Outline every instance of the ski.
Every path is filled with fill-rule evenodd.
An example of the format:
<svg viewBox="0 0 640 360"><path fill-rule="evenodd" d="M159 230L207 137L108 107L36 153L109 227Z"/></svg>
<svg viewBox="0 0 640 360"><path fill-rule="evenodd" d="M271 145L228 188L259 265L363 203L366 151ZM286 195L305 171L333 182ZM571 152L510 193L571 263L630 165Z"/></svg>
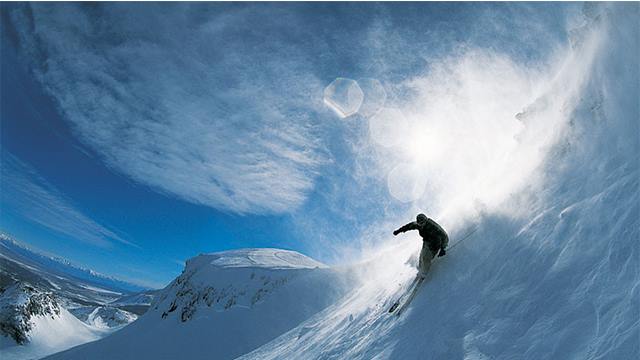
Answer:
<svg viewBox="0 0 640 360"><path fill-rule="evenodd" d="M416 276L406 290L392 305L389 309L388 311L389 313L393 313L403 301L405 298L411 294L414 287L415 286L420 282L421 277L417 275Z"/></svg>
<svg viewBox="0 0 640 360"><path fill-rule="evenodd" d="M408 297L401 306L397 307L397 312L396 310L395 315L400 316L403 311L408 307L419 291L421 285L424 281L425 277L420 277L415 285L411 291Z"/></svg>

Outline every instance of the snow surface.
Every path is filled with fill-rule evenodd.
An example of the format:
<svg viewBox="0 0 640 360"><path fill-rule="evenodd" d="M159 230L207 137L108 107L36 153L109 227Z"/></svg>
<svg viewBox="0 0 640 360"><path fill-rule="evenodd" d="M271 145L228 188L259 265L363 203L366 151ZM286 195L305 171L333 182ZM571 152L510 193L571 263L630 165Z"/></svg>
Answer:
<svg viewBox="0 0 640 360"><path fill-rule="evenodd" d="M297 252L279 249L265 248L254 248L250 249L241 249L208 254L197 257L188 261L187 267L197 267L204 266L205 263L222 268L236 268L249 267L277 269L325 268L325 265Z"/></svg>
<svg viewBox="0 0 640 360"><path fill-rule="evenodd" d="M29 333L30 342L25 345L18 345L11 339L0 335L2 341L0 344L0 356L3 360L22 359L35 359L81 344L93 341L107 334L109 330L90 327L75 317L64 308L60 308L60 316L36 316L32 318L33 328Z"/></svg>
<svg viewBox="0 0 640 360"><path fill-rule="evenodd" d="M99 329L116 329L124 326L136 320L138 318L135 314L110 306L101 306L97 307L91 306L83 307L72 309L69 311L80 320L87 324Z"/></svg>

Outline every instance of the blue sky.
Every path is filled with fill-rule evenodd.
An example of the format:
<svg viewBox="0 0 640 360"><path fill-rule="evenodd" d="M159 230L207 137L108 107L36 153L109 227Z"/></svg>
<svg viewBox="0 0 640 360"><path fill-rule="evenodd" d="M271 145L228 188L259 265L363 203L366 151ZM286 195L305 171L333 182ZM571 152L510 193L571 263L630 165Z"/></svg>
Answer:
<svg viewBox="0 0 640 360"><path fill-rule="evenodd" d="M432 149L422 142L403 152L377 146L370 140L367 119L357 115L342 120L323 104L323 89L337 77L378 79L385 88L388 106L406 112L409 125L428 117L423 96L444 91L449 84L473 82L499 75L525 89L549 67L557 51L567 45L567 24L580 6L573 4L320 3L316 4L6 4L2 4L1 114L2 180L0 229L34 247L91 268L151 286L163 286L181 271L183 261L199 253L244 247L279 247L297 250L331 264L381 233L389 233L396 222L412 220L405 215L425 208L432 214L452 213L437 197L444 182L431 173L448 174L453 179L474 177L474 173L460 175L424 155L454 146L455 140ZM426 179L417 198L400 202L394 192L408 187L391 179L405 168L390 168L394 163L410 163L412 176ZM500 196L487 192L487 196L473 196L489 206ZM528 93L496 84L495 93ZM509 142L497 153L486 154L485 162L509 151ZM518 98L522 106L509 109L509 122L527 100ZM410 129L399 138L412 137Z"/></svg>

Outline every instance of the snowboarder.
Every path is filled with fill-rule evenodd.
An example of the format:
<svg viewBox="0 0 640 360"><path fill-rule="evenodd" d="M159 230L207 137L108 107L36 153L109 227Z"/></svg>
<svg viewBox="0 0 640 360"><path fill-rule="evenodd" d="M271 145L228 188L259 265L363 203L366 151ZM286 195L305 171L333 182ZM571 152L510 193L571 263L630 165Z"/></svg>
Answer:
<svg viewBox="0 0 640 360"><path fill-rule="evenodd" d="M420 235L423 239L423 245L420 254L418 268L420 277L424 278L426 275L431 265L432 260L436 255L440 257L446 255L446 250L449 240L446 231L437 223L423 214L418 214L415 221L407 224L394 231L393 234L395 236L401 233L411 230L418 230Z"/></svg>

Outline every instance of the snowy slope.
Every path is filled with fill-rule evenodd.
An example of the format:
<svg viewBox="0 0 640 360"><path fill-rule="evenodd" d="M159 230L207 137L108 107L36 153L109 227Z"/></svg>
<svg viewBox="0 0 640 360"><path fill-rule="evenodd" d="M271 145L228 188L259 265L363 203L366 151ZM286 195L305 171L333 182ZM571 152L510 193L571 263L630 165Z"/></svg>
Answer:
<svg viewBox="0 0 640 360"><path fill-rule="evenodd" d="M484 218L472 241L455 249L445 258L435 263L424 287L409 309L399 318L387 314L391 301L400 295L402 287L411 280L411 268L389 269L393 273L367 286L242 359L478 359L631 359L637 357L640 331L638 254L639 222L638 172L621 175L619 180L599 193L560 202L549 208L537 210L539 216L529 223L514 223L509 219L494 217ZM391 289L384 283L394 283Z"/></svg>
<svg viewBox="0 0 640 360"><path fill-rule="evenodd" d="M7 360L14 359L35 359L84 343L95 340L109 333L110 330L93 328L79 320L65 309L61 307L59 315L53 317L49 316L37 316L32 319L33 323L33 328L30 333L30 342L26 345L17 345L4 337L0 337L0 354L2 358Z"/></svg>
<svg viewBox="0 0 640 360"><path fill-rule="evenodd" d="M33 328L33 322L31 321L33 317L42 316L55 318L60 315L60 305L52 293L44 292L25 284L16 283L6 288L0 289L0 327L2 334L13 339L17 344L26 344L29 340L30 332Z"/></svg>
<svg viewBox="0 0 640 360"><path fill-rule="evenodd" d="M346 292L345 283L351 274L346 270L330 269L324 265L296 252L276 249L244 249L233 251L201 255L189 260L182 274L159 293L150 310L134 323L106 338L54 355L52 359L92 359L183 358L205 358L230 359L250 351L292 328L304 320L333 303Z"/></svg>
<svg viewBox="0 0 640 360"><path fill-rule="evenodd" d="M138 318L135 314L110 306L104 306L94 307L83 307L71 309L71 313L80 320L96 328L105 329L119 328L129 324Z"/></svg>
<svg viewBox="0 0 640 360"><path fill-rule="evenodd" d="M0 354L3 359L14 359L37 358L83 343L94 340L105 335L109 330L106 326L101 329L89 327L75 317L57 302L53 294L40 291L28 285L20 284L15 284L3 290L0 299L0 324L9 336L0 336Z"/></svg>
<svg viewBox="0 0 640 360"><path fill-rule="evenodd" d="M520 117L535 124L537 117L566 113L570 120L565 139L550 150L542 171L547 175L544 187L513 196L502 207L501 215L485 214L478 219L478 230L472 238L435 263L427 281L410 308L399 318L384 313L391 300L400 294L402 285L388 288L381 278L276 339L240 359L635 359L640 355L640 178L639 80L637 60L639 36L639 6L635 5L605 7L601 13L589 13L586 25L573 31L573 58L591 64L583 70L568 63L566 71L586 70L578 73L583 84L576 96L552 107L558 96L551 88L548 99L524 110ZM411 279L401 265L386 268L395 274L384 277L399 279L403 285ZM584 52L585 46L594 44L588 33L595 29L602 48ZM400 253L397 249L389 253L389 259ZM556 85L561 92L566 83ZM522 216L508 216L515 211Z"/></svg>

